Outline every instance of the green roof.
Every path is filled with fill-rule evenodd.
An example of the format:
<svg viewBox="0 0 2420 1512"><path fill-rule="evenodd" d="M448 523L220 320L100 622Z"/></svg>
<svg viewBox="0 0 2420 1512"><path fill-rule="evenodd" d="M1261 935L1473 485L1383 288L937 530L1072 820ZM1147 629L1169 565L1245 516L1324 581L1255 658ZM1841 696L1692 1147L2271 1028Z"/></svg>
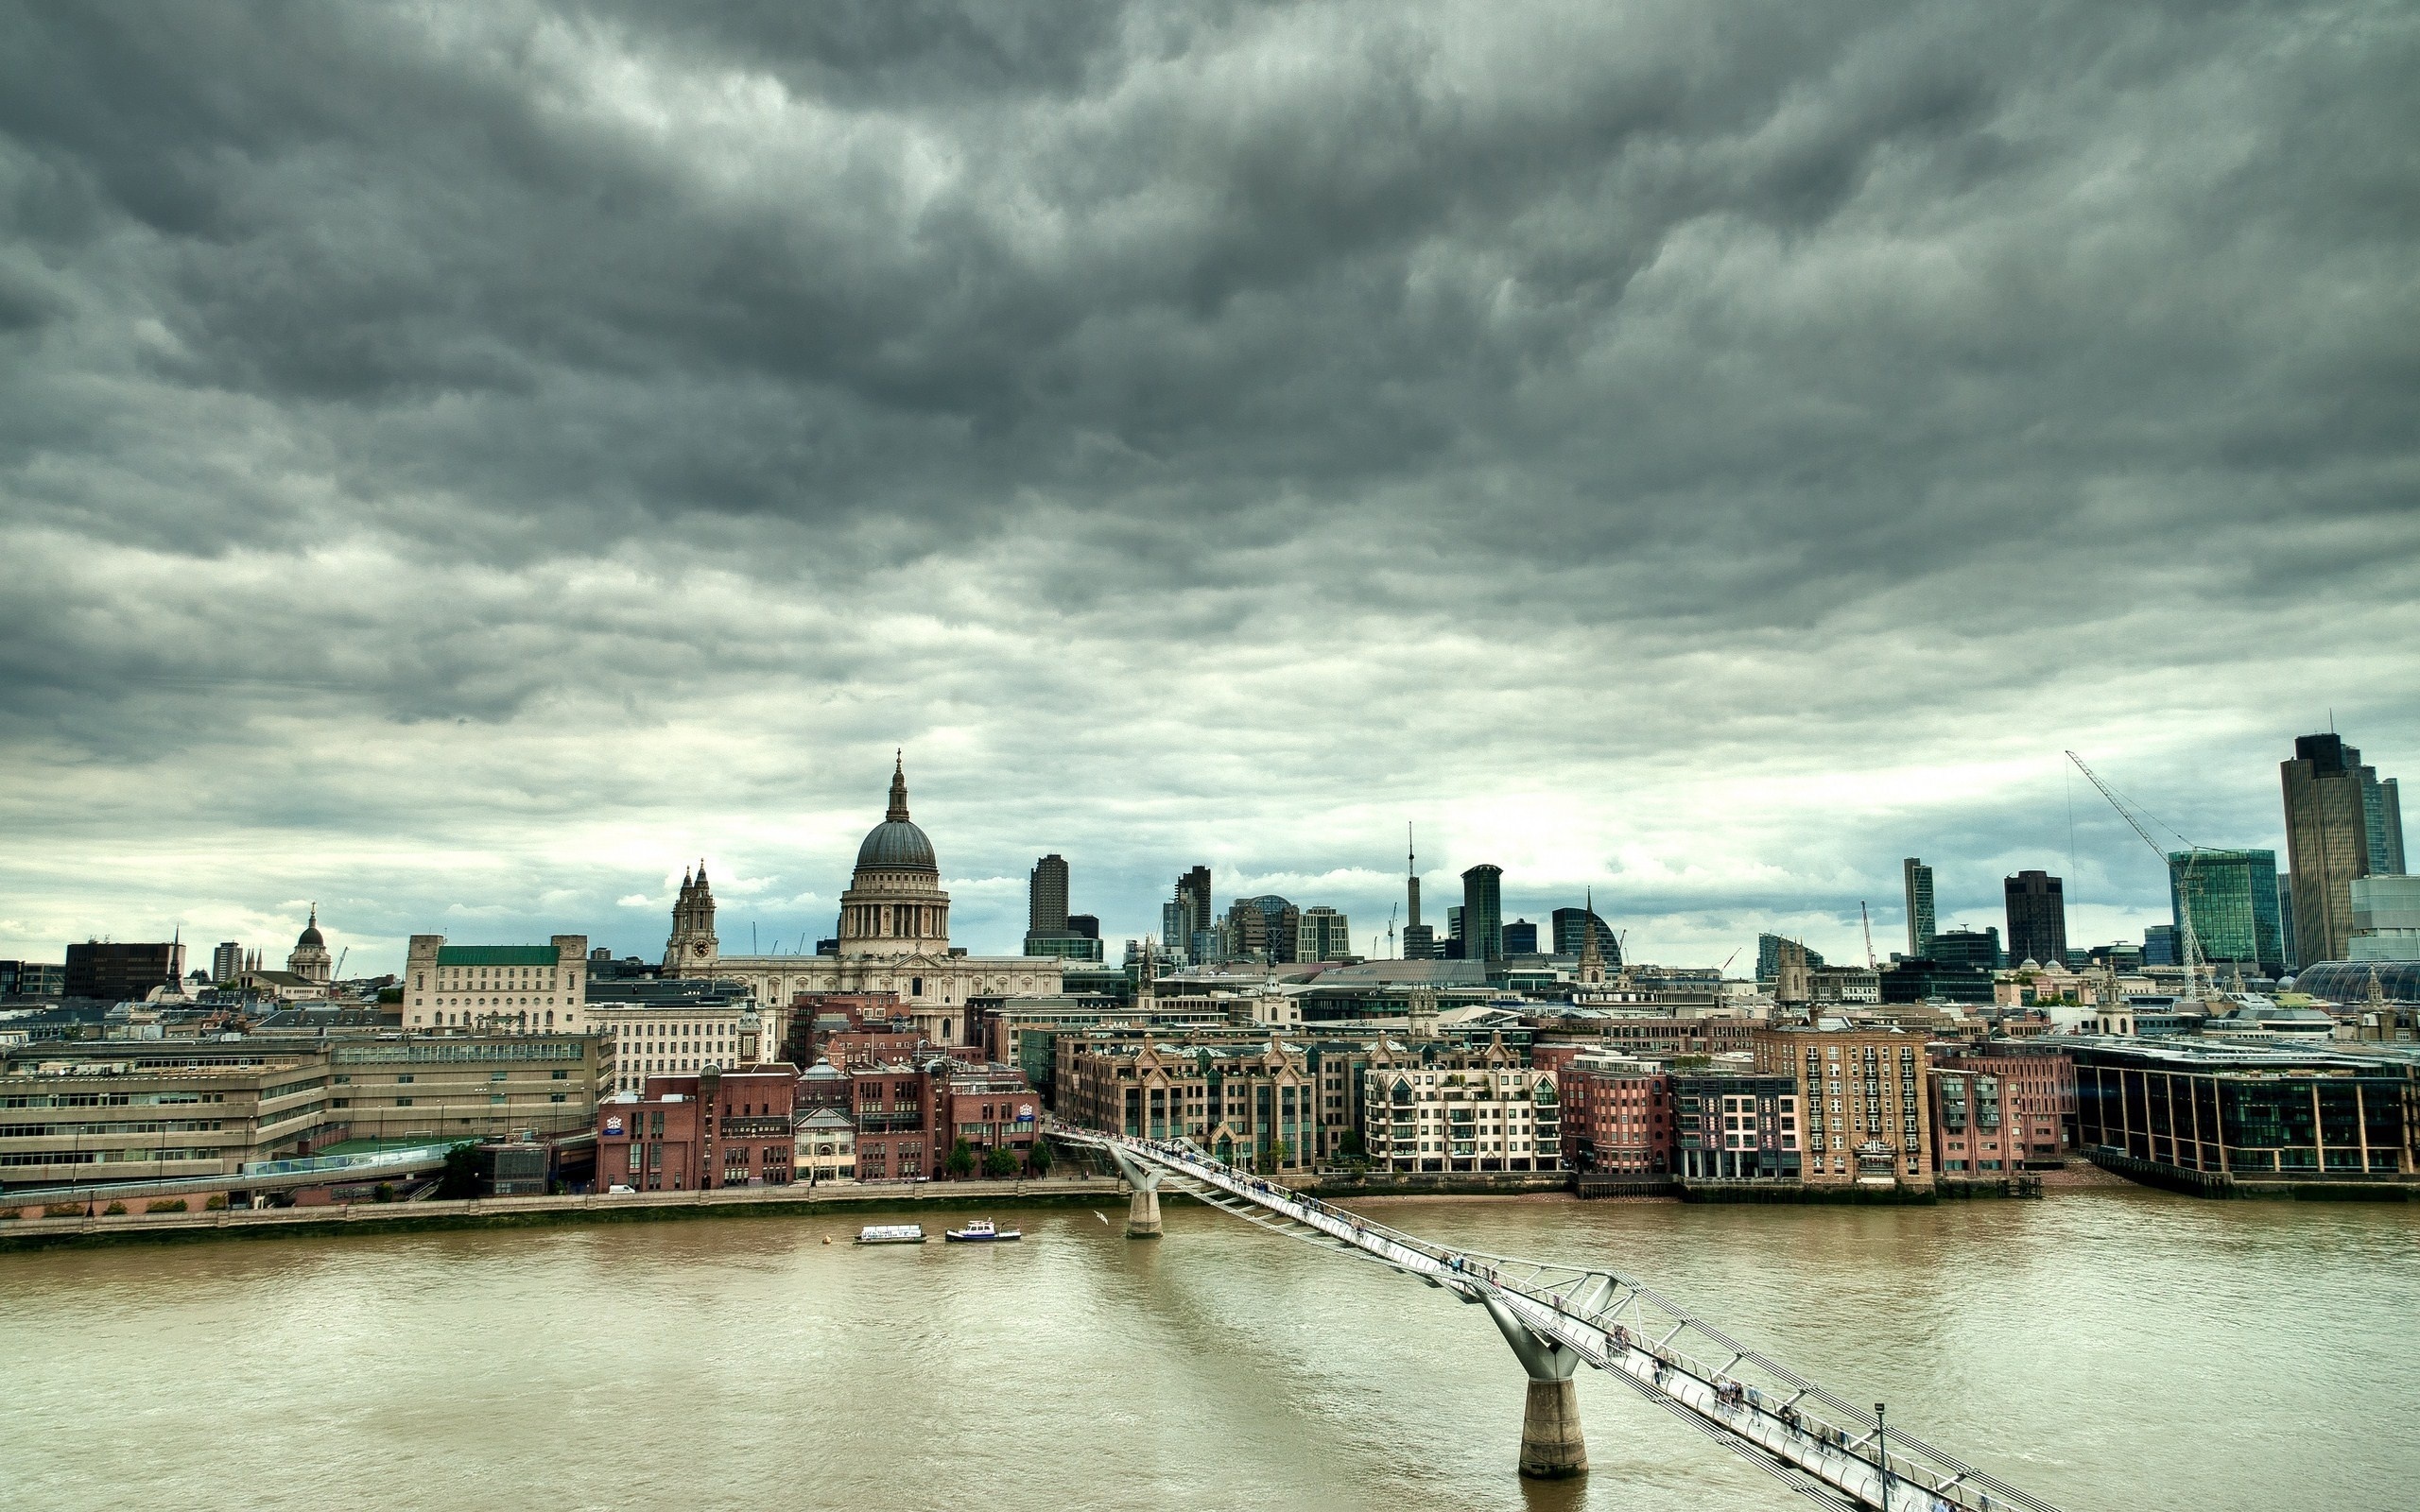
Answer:
<svg viewBox="0 0 2420 1512"><path fill-rule="evenodd" d="M439 966L493 967L514 966L531 966L553 967L559 963L559 954L552 945L543 946L447 946L440 948L437 962Z"/></svg>

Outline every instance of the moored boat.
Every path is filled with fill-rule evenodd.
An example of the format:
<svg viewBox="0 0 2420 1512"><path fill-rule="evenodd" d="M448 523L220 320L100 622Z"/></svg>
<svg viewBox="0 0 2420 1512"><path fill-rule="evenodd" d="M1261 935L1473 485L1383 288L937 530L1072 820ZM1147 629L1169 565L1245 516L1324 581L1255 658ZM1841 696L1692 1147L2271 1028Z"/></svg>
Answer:
<svg viewBox="0 0 2420 1512"><path fill-rule="evenodd" d="M855 1243L860 1245L910 1244L920 1245L928 1242L921 1224L904 1225L876 1225L864 1227Z"/></svg>
<svg viewBox="0 0 2420 1512"><path fill-rule="evenodd" d="M1015 1241L1021 1239L1021 1230L1013 1228L1000 1229L991 1219L979 1218L971 1221L964 1228L944 1230L944 1241L958 1243L983 1243Z"/></svg>

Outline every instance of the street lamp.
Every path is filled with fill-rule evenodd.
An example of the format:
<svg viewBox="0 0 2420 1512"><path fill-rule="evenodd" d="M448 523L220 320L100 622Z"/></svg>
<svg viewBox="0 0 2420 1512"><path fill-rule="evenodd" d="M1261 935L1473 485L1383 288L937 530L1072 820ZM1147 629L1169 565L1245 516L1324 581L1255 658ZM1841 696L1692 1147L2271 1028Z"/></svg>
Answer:
<svg viewBox="0 0 2420 1512"><path fill-rule="evenodd" d="M1876 1407L1877 1461L1881 1476L1881 1501L1882 1512L1888 1512L1890 1504L1890 1482L1891 1474L1888 1464L1886 1429L1884 1425L1885 1404L1877 1401Z"/></svg>

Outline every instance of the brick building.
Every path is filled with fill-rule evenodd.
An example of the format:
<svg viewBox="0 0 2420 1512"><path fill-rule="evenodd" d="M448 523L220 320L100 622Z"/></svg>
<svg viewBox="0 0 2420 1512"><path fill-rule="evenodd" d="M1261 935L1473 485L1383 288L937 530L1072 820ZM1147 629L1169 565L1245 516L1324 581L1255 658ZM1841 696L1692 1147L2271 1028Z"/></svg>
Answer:
<svg viewBox="0 0 2420 1512"><path fill-rule="evenodd" d="M1660 1068L1609 1054L1560 1058L1564 1063L1553 1069L1562 1104L1561 1129L1564 1162L1571 1171L1660 1176L1670 1172L1674 1131L1670 1075Z"/></svg>
<svg viewBox="0 0 2420 1512"><path fill-rule="evenodd" d="M1811 1185L1930 1183L1933 1169L1926 1091L1927 1048L1918 1038L1893 1030L1834 1030L1793 1026L1760 1028L1752 1039L1755 1073L1796 1078L1804 1126L1802 1179Z"/></svg>
<svg viewBox="0 0 2420 1512"><path fill-rule="evenodd" d="M794 1121L797 1072L785 1063L749 1070L649 1075L642 1092L618 1094L600 1103L598 1114L598 1182L651 1192L789 1184L796 1143Z"/></svg>
<svg viewBox="0 0 2420 1512"><path fill-rule="evenodd" d="M851 1086L850 1116L856 1126L855 1161L859 1181L908 1180L932 1177L948 1147L939 1128L931 1076L924 1067L902 1062L857 1066L848 1071Z"/></svg>
<svg viewBox="0 0 2420 1512"><path fill-rule="evenodd" d="M2073 1059L2063 1050L2048 1044L2015 1045L1988 1041L1980 1045L1933 1045L1929 1055L1936 1065L1993 1079L2012 1140L2001 1155L2008 1170L2057 1168L2073 1147L2073 1129L2076 1118L2076 1084ZM1935 1160L1939 1161L1942 1148L1935 1139Z"/></svg>
<svg viewBox="0 0 2420 1512"><path fill-rule="evenodd" d="M975 1159L977 1174L982 1174L986 1157L997 1150L1014 1160L1018 1175L1027 1170L1041 1114L1039 1095L1020 1073L999 1064L968 1064L953 1060L935 1064L931 1072L938 1125L946 1143L941 1147L943 1160L959 1140L966 1142Z"/></svg>

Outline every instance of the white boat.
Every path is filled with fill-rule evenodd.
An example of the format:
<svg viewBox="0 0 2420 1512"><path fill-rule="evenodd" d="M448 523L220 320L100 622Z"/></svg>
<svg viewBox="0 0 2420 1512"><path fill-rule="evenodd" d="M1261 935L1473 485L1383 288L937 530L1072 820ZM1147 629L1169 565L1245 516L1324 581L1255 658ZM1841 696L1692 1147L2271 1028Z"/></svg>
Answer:
<svg viewBox="0 0 2420 1512"><path fill-rule="evenodd" d="M913 1244L919 1245L928 1242L921 1224L903 1225L876 1225L864 1227L855 1243L859 1245Z"/></svg>
<svg viewBox="0 0 2420 1512"><path fill-rule="evenodd" d="M964 1228L944 1230L945 1242L963 1243L987 1243L1021 1240L1021 1230L1013 1228L1000 1229L991 1219L979 1218L971 1221Z"/></svg>

